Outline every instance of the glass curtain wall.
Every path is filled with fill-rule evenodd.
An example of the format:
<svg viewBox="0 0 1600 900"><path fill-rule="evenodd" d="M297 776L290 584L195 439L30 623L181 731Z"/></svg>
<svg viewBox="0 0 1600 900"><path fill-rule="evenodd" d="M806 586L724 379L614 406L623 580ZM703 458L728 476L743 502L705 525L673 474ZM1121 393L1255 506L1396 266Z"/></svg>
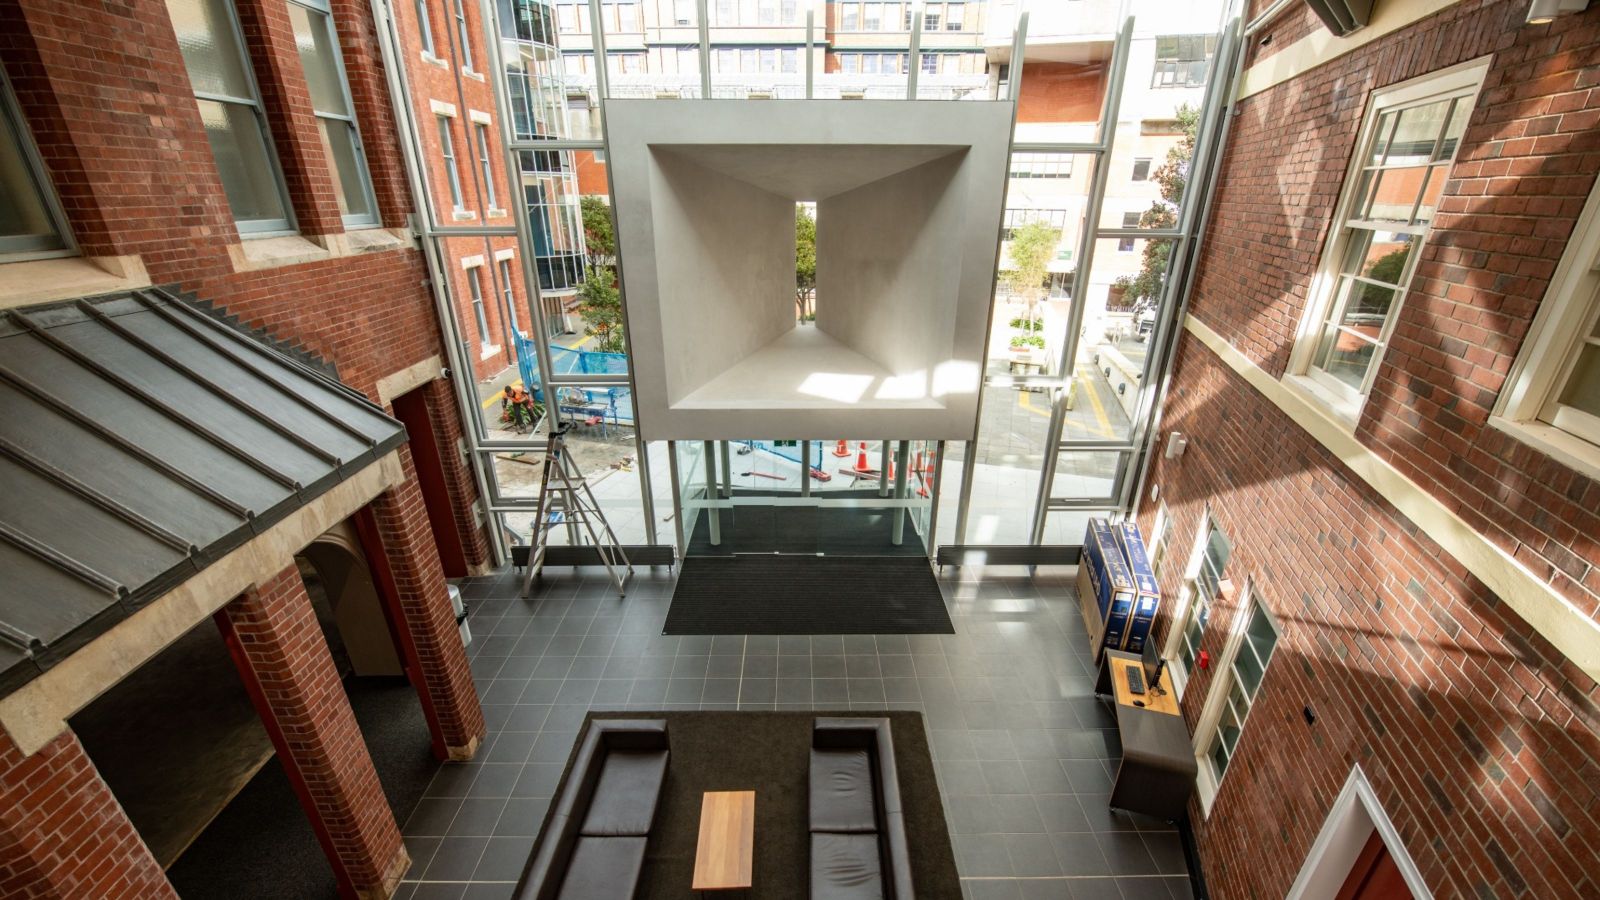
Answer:
<svg viewBox="0 0 1600 900"><path fill-rule="evenodd" d="M503 387L483 397L457 378L461 403L470 413L469 447L497 522L496 547L527 542L549 423L571 422L570 445L625 544L678 544L717 498L703 444L645 444L633 419L626 315L619 275L627 251L616 248L606 159L605 100L616 96L685 101L710 96L916 99L1018 102L982 404L975 441L945 443L941 471L926 475L932 501L910 513L917 531L940 544L1077 544L1087 515L1125 508L1159 373L1161 330L1176 299L1166 275L1189 217L1181 194L1168 195L1172 173L1188 177L1182 151L1210 82L1159 77L1159 52L1175 34L1207 37L1183 45L1214 48L1223 1L1187 5L1181 16L1159 0L965 4L959 30L943 18L936 34L906 16L867 35L862 18L851 35L829 12L806 24L806 4L775 4L774 22L726 25L718 15L741 16L746 5L658 0L481 0L494 56L498 130L521 195L512 226L463 224L435 197L427 236L440 263L440 241L463 235L514 238L515 253L485 261L483 295L506 299L507 365L525 398L509 403ZM468 289L462 273L440 272L458 367L471 368L464 336L477 327L456 300ZM906 56L888 75L846 58L847 39ZM771 41L772 58L725 55L736 33ZM1021 12L1030 17L1020 60L1013 45ZM1119 41L1113 35L1131 12L1132 25Z"/></svg>

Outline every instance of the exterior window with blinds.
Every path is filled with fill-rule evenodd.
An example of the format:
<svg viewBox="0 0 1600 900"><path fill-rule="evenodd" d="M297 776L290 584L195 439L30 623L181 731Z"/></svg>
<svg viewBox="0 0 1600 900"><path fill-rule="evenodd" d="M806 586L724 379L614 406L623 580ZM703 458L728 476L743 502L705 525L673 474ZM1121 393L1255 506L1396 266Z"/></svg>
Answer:
<svg viewBox="0 0 1600 900"><path fill-rule="evenodd" d="M474 70L470 36L470 30L462 0L454 0L454 17L460 43L460 54L461 64L464 70L469 71Z"/></svg>
<svg viewBox="0 0 1600 900"><path fill-rule="evenodd" d="M476 135L480 169L484 187L487 209L498 209L496 193L490 161L489 139L488 126L479 123L474 126Z"/></svg>
<svg viewBox="0 0 1600 900"><path fill-rule="evenodd" d="M293 231L294 226L282 176L270 139L259 95L232 0L167 0L168 9L216 165L237 226L242 235Z"/></svg>
<svg viewBox="0 0 1600 900"><path fill-rule="evenodd" d="M343 64L336 31L326 0L294 0L288 3L289 15L325 151L333 172L340 211L346 227L378 224L376 204Z"/></svg>
<svg viewBox="0 0 1600 900"><path fill-rule="evenodd" d="M489 327L484 302L484 296L479 267L475 266L465 269L467 278L474 317L480 344L486 344L490 342Z"/></svg>
<svg viewBox="0 0 1600 900"><path fill-rule="evenodd" d="M512 264L510 259L500 259L498 265L500 284L504 303L507 310L510 328L514 331L520 331L514 287Z"/></svg>
<svg viewBox="0 0 1600 900"><path fill-rule="evenodd" d="M431 26L431 20L428 0L414 0L415 11L419 22L420 38L422 52L428 55L437 57L437 53Z"/></svg>

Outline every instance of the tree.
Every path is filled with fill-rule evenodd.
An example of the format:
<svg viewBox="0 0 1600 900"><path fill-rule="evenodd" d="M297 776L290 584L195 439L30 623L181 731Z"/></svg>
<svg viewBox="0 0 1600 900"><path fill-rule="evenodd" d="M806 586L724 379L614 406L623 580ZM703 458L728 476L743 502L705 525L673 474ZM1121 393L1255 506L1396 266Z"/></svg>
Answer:
<svg viewBox="0 0 1600 900"><path fill-rule="evenodd" d="M816 281L816 222L804 206L797 204L795 214L796 250L796 299L799 317L804 321L815 317L813 304Z"/></svg>
<svg viewBox="0 0 1600 900"><path fill-rule="evenodd" d="M610 208L603 198L597 195L585 195L580 198L580 208L587 260L592 267L610 265L615 258L616 246Z"/></svg>
<svg viewBox="0 0 1600 900"><path fill-rule="evenodd" d="M613 353L625 353L624 330L620 292L617 287L614 272L609 266L593 265L587 269L585 280L578 292L580 299L578 311L586 323L585 334L595 339L595 349L600 352Z"/></svg>
<svg viewBox="0 0 1600 900"><path fill-rule="evenodd" d="M1056 254L1061 232L1047 222L1036 220L1011 229L1009 255L1012 267L1001 275L1011 292L1022 296L1027 305L1027 318L1030 323L1037 321L1036 305L1043 294L1049 264Z"/></svg>
<svg viewBox="0 0 1600 900"><path fill-rule="evenodd" d="M1171 228L1177 226L1179 209L1189 175L1199 121L1199 111L1185 103L1176 110L1176 118L1181 134L1180 140L1169 150L1163 163L1151 174L1158 186L1161 196L1139 218L1139 228ZM1141 307L1156 300L1164 283L1172 245L1172 240L1147 240L1143 250L1140 271L1135 275L1118 278L1114 285L1122 291L1126 302Z"/></svg>

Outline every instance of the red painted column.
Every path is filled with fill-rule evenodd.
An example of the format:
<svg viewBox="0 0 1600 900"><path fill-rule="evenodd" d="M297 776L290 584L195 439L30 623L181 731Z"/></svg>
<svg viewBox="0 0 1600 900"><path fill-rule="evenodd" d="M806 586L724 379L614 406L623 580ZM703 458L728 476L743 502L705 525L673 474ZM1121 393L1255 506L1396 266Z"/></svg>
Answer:
<svg viewBox="0 0 1600 900"><path fill-rule="evenodd" d="M178 897L162 870L72 732L68 730L28 757L8 737L0 732L0 898L104 898L110 900Z"/></svg>
<svg viewBox="0 0 1600 900"><path fill-rule="evenodd" d="M216 621L287 774L332 865L342 896L353 898L387 898L394 893L410 861L300 575L292 565L233 601L216 614Z"/></svg>
<svg viewBox="0 0 1600 900"><path fill-rule="evenodd" d="M407 478L399 485L380 493L356 519L366 553L395 624L404 630L401 649L437 740L443 747L445 757L455 760L471 759L485 733L484 718L448 594L424 499L416 480L408 450L402 446L400 456Z"/></svg>

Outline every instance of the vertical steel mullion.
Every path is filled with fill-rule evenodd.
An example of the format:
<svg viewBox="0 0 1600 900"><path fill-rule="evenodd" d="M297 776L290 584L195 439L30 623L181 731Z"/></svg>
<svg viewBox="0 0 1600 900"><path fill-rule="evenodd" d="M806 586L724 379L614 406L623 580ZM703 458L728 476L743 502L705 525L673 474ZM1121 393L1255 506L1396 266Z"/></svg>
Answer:
<svg viewBox="0 0 1600 900"><path fill-rule="evenodd" d="M387 87L401 137L400 144L409 187L414 198L422 202L413 219L418 228L438 319L444 336L444 353L456 377L450 378L460 412L468 420L464 432L469 465L481 496L490 495L490 476L477 449L482 427L481 411L469 376L464 384L459 373L473 371L462 353L453 312L453 299L446 297L444 276L432 235L435 229L429 185L427 181L414 110L410 106L411 95L400 60L402 52L393 14L387 0L372 0L374 19L380 26L379 51L383 60ZM490 527L490 543L497 561L508 561L509 554L498 527Z"/></svg>
<svg viewBox="0 0 1600 900"><path fill-rule="evenodd" d="M906 100L915 100L917 96L918 77L920 66L920 44L924 18L924 7L920 1L911 6L913 11L912 24L909 47Z"/></svg>
<svg viewBox="0 0 1600 900"><path fill-rule="evenodd" d="M941 498L942 476L945 452L945 441L941 439L935 445L932 482L929 486L930 492L930 509L925 546L930 561L936 557L938 516Z"/></svg>
<svg viewBox="0 0 1600 900"><path fill-rule="evenodd" d="M505 62L502 55L502 37L499 32L499 21L490 0L480 0L479 7L487 38L489 74L502 141L502 152L510 189L514 195L510 200L520 265L523 274L525 294L528 299L532 343L535 349L535 360L545 397L546 415L552 426L560 422L560 412L552 383L553 371L548 358L548 323L545 318L542 290L539 280L526 193L521 180L520 151L510 149L514 140L514 115L508 114L512 107L505 79ZM529 108L530 122L534 111Z"/></svg>
<svg viewBox="0 0 1600 900"><path fill-rule="evenodd" d="M1220 128L1219 110L1230 106L1224 96L1234 82L1221 73L1232 70L1235 59L1242 56L1242 41L1236 34L1237 18L1224 31L1208 75L1210 87L1202 104L1196 144L1178 223L1182 236L1174 240L1163 291L1157 305L1158 317L1149 339L1151 349L1143 375L1129 442L1135 449L1129 456L1129 465L1139 465L1139 477L1122 479L1119 506L1128 511L1136 497L1133 490L1136 483L1142 493L1144 481L1144 460L1148 458L1146 443L1155 434L1160 394L1167 385L1167 368L1171 362L1168 346L1174 345L1179 323L1178 310L1189 286L1191 262L1202 239L1197 227L1210 198L1215 163L1220 161Z"/></svg>
<svg viewBox="0 0 1600 900"><path fill-rule="evenodd" d="M808 439L800 441L801 469L801 497L811 497L811 441Z"/></svg>
<svg viewBox="0 0 1600 900"><path fill-rule="evenodd" d="M717 441L703 441L705 467L705 477L708 520L708 532L711 546L721 546L720 521L721 498L716 471L717 467Z"/></svg>
<svg viewBox="0 0 1600 900"><path fill-rule="evenodd" d="M591 24L591 44L596 62L595 71L597 96L596 101L603 123L605 101L608 95L608 71L601 5L601 0L588 0Z"/></svg>
<svg viewBox="0 0 1600 900"><path fill-rule="evenodd" d="M677 441L669 440L667 444L669 474L672 482L671 486L674 508L673 516L677 553L680 559L686 555L687 548L683 524L685 517L680 483L681 475L677 457Z"/></svg>
<svg viewBox="0 0 1600 900"><path fill-rule="evenodd" d="M889 496L889 488L887 480L891 460L890 441L881 441L880 446L880 467L878 479L878 494L880 498Z"/></svg>
<svg viewBox="0 0 1600 900"><path fill-rule="evenodd" d="M1103 206L1131 43L1134 20L1130 15L1124 21L1114 45L1112 66L1099 126L1100 149L1086 209L1066 338L1063 347L1063 356L1058 366L1058 375L1064 378L1066 387L1053 403L1049 435L1039 491L1033 516L1030 543L1038 544L1042 538L1046 513L1046 502L1055 471L1066 396L1070 396L1076 376L1076 357L1083 318L1089 276L1092 269L1097 227L1103 212Z"/></svg>
<svg viewBox="0 0 1600 900"><path fill-rule="evenodd" d="M909 441L901 440L896 443L894 454L896 468L893 487L893 496L896 501L903 501L907 494L908 476L907 467L909 460ZM899 547L903 542L903 533L907 509L902 505L897 505L892 512L891 543Z"/></svg>
<svg viewBox="0 0 1600 900"><path fill-rule="evenodd" d="M1016 142L1015 134L1022 72L1020 63L1025 46L1029 12L1023 11L1018 16L1014 34L1007 99L1011 104L1011 119L1005 167L1001 188L1002 210L1004 211L1009 201L1010 166L1012 149ZM959 545L965 542L975 472L977 445L984 399L983 392L986 382L986 374L981 374L979 392L975 406L973 439L965 442L963 470L958 499L954 542ZM1004 243L1002 238L1004 218L995 236L995 251L991 282L991 299L983 346L987 348L992 338L995 298L998 288L1000 261Z"/></svg>
<svg viewBox="0 0 1600 900"><path fill-rule="evenodd" d="M697 0L699 23L698 33L699 37L699 68L701 91L701 99L712 99L712 84L710 64L709 11L709 0Z"/></svg>
<svg viewBox="0 0 1600 900"><path fill-rule="evenodd" d="M814 99L814 9L808 9L806 13L806 45L805 86L805 100Z"/></svg>

